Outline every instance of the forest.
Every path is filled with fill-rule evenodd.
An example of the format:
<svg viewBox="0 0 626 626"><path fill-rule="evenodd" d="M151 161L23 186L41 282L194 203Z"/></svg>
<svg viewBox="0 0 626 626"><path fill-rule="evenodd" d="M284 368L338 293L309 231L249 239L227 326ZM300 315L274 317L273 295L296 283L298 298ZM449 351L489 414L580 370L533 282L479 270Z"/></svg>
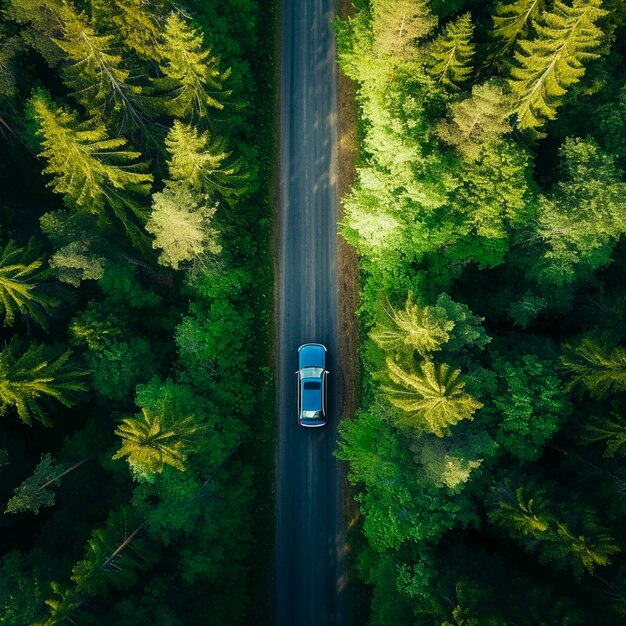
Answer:
<svg viewBox="0 0 626 626"><path fill-rule="evenodd" d="M363 397L355 419L342 423L339 457L347 461L361 515L350 536L352 567L360 581L360 623L453 626L623 624L626 619L626 411L626 89L626 4L613 0L354 0L352 16L335 22L340 68L356 85L358 157L355 183L343 201L342 236L358 250L361 276L360 320Z"/></svg>
<svg viewBox="0 0 626 626"><path fill-rule="evenodd" d="M272 298L268 184L270 167L273 11L254 0L58 0L2 0L0 16L0 497L0 624L8 626L191 624L248 624L252 603L262 606L270 592L251 577L271 560L271 502L267 476L273 462L271 421L258 418L273 413L273 383L266 359ZM254 445L250 437L252 418L257 424Z"/></svg>

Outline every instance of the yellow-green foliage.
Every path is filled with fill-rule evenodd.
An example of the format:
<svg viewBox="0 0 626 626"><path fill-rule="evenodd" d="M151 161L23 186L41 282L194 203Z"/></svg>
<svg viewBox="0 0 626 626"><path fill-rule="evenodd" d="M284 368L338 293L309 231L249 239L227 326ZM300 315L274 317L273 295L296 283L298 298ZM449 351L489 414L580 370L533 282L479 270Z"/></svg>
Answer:
<svg viewBox="0 0 626 626"><path fill-rule="evenodd" d="M462 83L468 79L472 72L472 62L474 55L474 45L471 40L474 28L470 14L466 13L447 25L443 33L433 42L428 63L431 74L439 84L453 91L458 89Z"/></svg>
<svg viewBox="0 0 626 626"><path fill-rule="evenodd" d="M18 353L17 341L14 340L0 352L0 414L4 415L11 409L15 409L18 415L25 423L30 424L34 418L47 423L42 401L46 399L53 399L68 407L74 405L76 393L86 391L86 386L81 380L87 373L72 366L70 359L72 352L68 350L58 356L53 356L48 348L42 344L31 344L25 352Z"/></svg>
<svg viewBox="0 0 626 626"><path fill-rule="evenodd" d="M160 82L161 86L171 88L164 101L171 114L184 118L202 118L213 108L222 109L224 105L218 98L225 96L223 84L230 74L230 70L223 71L219 69L220 60L212 54L210 49L204 48L201 34L182 19L178 13L171 13L167 19L163 33L160 51L162 59L160 67L164 77Z"/></svg>
<svg viewBox="0 0 626 626"><path fill-rule="evenodd" d="M46 323L45 316L57 303L55 299L43 293L38 283L47 276L48 271L42 269L43 263L42 258L33 258L30 249L18 248L15 242L9 241L0 252L0 313L4 313L4 325L8 326L14 323L16 316L21 313L26 314L45 327Z"/></svg>
<svg viewBox="0 0 626 626"><path fill-rule="evenodd" d="M424 361L416 372L412 368L405 370L389 356L387 360L388 375L393 385L383 388L388 399L392 404L406 412L406 416L400 418L400 422L423 432L429 432L441 437L447 434L451 426L464 419L473 419L473 415L482 405L464 390L465 384L460 378L460 370L452 368L446 364L435 365L432 361Z"/></svg>
<svg viewBox="0 0 626 626"><path fill-rule="evenodd" d="M115 431L122 441L122 446L112 459L128 458L128 462L138 476L145 476L150 474L162 472L166 464L182 471L186 470L185 462L187 458L187 452L199 430L199 426L195 417L191 416L180 418L169 413L166 406L163 411L157 414L144 409L135 417L125 418Z"/></svg>
<svg viewBox="0 0 626 626"><path fill-rule="evenodd" d="M515 50L515 62L511 68L508 84L516 100L514 110L516 117L516 126L521 129L529 129L537 134L546 121L555 118L557 110L569 88L580 80L585 72L585 63L600 56L598 49L605 37L596 23L608 13L601 8L601 0L574 0L573 5L569 6L559 0L555 0L553 10L542 12L534 23L533 36L520 39Z"/></svg>

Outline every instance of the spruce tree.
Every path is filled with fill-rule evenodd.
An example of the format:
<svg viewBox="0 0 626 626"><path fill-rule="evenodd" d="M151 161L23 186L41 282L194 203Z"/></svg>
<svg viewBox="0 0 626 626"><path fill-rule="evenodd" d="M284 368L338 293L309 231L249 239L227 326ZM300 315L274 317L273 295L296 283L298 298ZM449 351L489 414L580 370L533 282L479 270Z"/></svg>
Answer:
<svg viewBox="0 0 626 626"><path fill-rule="evenodd" d="M46 324L45 316L59 302L42 292L40 285L50 274L50 270L43 269L43 259L37 257L34 253L32 240L27 248L19 248L13 241L9 241L0 251L0 313L4 313L4 325L8 326L14 323L17 314L26 314L45 328Z"/></svg>
<svg viewBox="0 0 626 626"><path fill-rule="evenodd" d="M429 71L436 81L444 87L453 91L458 90L461 84L469 78L472 72L472 62L474 55L474 45L471 40L474 28L470 14L466 13L447 25L444 31L432 44L428 61Z"/></svg>
<svg viewBox="0 0 626 626"><path fill-rule="evenodd" d="M540 129L546 121L555 118L557 110L569 88L580 80L585 72L585 63L600 56L598 50L604 39L603 33L596 23L608 13L601 8L601 0L574 0L573 5L569 6L559 0L555 0L553 9L544 11L534 23L534 37L521 39L515 48L515 61L510 70L509 87L516 100L514 108L517 129L530 129L536 135L541 136Z"/></svg>
<svg viewBox="0 0 626 626"><path fill-rule="evenodd" d="M224 105L220 100L227 94L222 86L230 74L230 70L220 71L220 61L209 49L204 47L201 34L187 23L176 13L171 13L167 19L162 35L160 51L162 58L160 68L164 77L154 83L163 91L162 106L167 112L177 117L194 120L201 119L208 115L210 109L222 109Z"/></svg>
<svg viewBox="0 0 626 626"><path fill-rule="evenodd" d="M55 43L61 48L68 63L63 72L65 82L73 91L74 97L92 114L110 121L112 113L121 113L122 119L137 125L141 123L141 115L137 109L134 98L140 90L129 83L130 71L124 67L122 56L115 46L113 36L97 34L85 14L77 12L70 4L64 4L60 14L63 24L62 36L54 39Z"/></svg>
<svg viewBox="0 0 626 626"><path fill-rule="evenodd" d="M44 399L53 399L68 407L74 405L77 394L86 390L86 385L80 380L87 373L73 366L70 360L71 354L69 350L57 356L46 346L33 343L23 352L19 353L15 338L0 353L0 414L5 415L11 408L15 409L21 420L28 424L32 423L33 418L40 420L45 424L49 425L42 403Z"/></svg>
<svg viewBox="0 0 626 626"><path fill-rule="evenodd" d="M569 387L573 388L579 385L583 385L591 396L601 398L612 392L621 392L626 390L626 349L620 346L613 346L603 338L589 334L583 337L578 343L566 343L564 353L561 358L561 363L570 375Z"/></svg>
<svg viewBox="0 0 626 626"><path fill-rule="evenodd" d="M406 417L399 417L401 423L425 432L429 432L441 437L447 434L451 426L464 419L473 419L473 413L483 406L464 390L465 383L460 379L461 370L454 370L446 364L435 365L432 361L424 361L418 371L406 370L399 366L392 358L387 357L387 374L394 386L382 387L387 398L395 406L407 413Z"/></svg>
<svg viewBox="0 0 626 626"><path fill-rule="evenodd" d="M86 459L70 465L56 463L50 454L44 454L32 475L16 488L13 496L7 504L6 512L13 513L31 511L36 515L41 508L53 506L55 502L55 492L48 488L59 482L62 477L82 465Z"/></svg>
<svg viewBox="0 0 626 626"><path fill-rule="evenodd" d="M508 2L497 2L494 8L493 17L493 37L499 40L498 51L498 55L503 55L511 49L519 38L521 34L526 33L543 10L545 5L545 0L512 0Z"/></svg>
<svg viewBox="0 0 626 626"><path fill-rule="evenodd" d="M236 199L243 189L243 177L240 172L240 164L232 161L225 139L211 136L209 131L200 132L197 128L176 119L165 140L169 158L168 163L169 179L173 181L183 181L191 186L196 191L205 193L212 197L217 196L231 201Z"/></svg>
<svg viewBox="0 0 626 626"><path fill-rule="evenodd" d="M605 444L604 457L626 456L626 420L623 416L616 412L611 412L609 416L591 416L585 425L585 432L582 438L584 442L589 443L601 442Z"/></svg>
<svg viewBox="0 0 626 626"><path fill-rule="evenodd" d="M403 309L395 309L388 301L383 308L386 317L371 333L371 338L384 349L395 354L407 351L411 352L415 351L421 356L426 358L434 351L438 350L449 338L449 332L454 328L454 323L447 318L446 311L442 307L421 306L414 302L412 293L409 293Z"/></svg>
<svg viewBox="0 0 626 626"><path fill-rule="evenodd" d="M162 472L166 464L181 471L185 471L187 454L199 433L200 428L194 415L180 418L172 415L166 409L158 413L148 411L144 408L140 414L131 418L125 418L115 431L122 439L122 448L113 456L113 460L128 457L129 464L138 477Z"/></svg>
<svg viewBox="0 0 626 626"><path fill-rule="evenodd" d="M101 222L107 223L107 209L111 209L133 239L137 239L137 223L145 220L145 212L137 198L149 192L152 175L146 172L147 164L135 161L141 156L139 152L125 150L126 140L122 138L110 138L104 125L93 121L81 122L75 112L54 105L40 92L31 99L30 103L42 141L43 151L39 154L48 161L44 171L54 177L49 185L58 193L63 194L69 205L88 213L96 214Z"/></svg>

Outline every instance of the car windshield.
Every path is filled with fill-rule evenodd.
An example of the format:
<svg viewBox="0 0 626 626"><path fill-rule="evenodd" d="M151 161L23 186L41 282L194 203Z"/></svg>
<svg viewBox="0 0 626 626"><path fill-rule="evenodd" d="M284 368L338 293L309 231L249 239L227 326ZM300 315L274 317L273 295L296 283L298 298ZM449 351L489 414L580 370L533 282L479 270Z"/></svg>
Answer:
<svg viewBox="0 0 626 626"><path fill-rule="evenodd" d="M312 411L306 411L306 410L302 412L302 418L305 419L320 419L322 418L322 414L320 410Z"/></svg>
<svg viewBox="0 0 626 626"><path fill-rule="evenodd" d="M300 371L301 378L305 379L308 378L320 378L324 370L320 367L303 367Z"/></svg>

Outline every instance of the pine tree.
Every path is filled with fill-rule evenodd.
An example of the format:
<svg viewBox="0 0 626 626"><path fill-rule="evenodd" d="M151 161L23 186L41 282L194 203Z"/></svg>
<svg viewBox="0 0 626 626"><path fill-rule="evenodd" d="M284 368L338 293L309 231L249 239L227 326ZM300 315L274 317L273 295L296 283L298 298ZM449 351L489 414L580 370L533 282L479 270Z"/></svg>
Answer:
<svg viewBox="0 0 626 626"><path fill-rule="evenodd" d="M500 41L498 55L503 55L511 49L522 34L528 31L531 25L537 18L543 10L545 5L545 0L512 0L508 2L499 2L495 5L493 17L493 37Z"/></svg>
<svg viewBox="0 0 626 626"><path fill-rule="evenodd" d="M500 82L494 80L481 84L475 85L472 89L472 96L450 104L451 119L440 122L437 128L440 138L447 143L455 147L466 157L472 159L478 158L482 145L495 141L511 130L508 118L510 109L508 105L509 98Z"/></svg>
<svg viewBox="0 0 626 626"><path fill-rule="evenodd" d="M228 94L223 89L223 84L230 74L230 69L223 72L219 69L220 61L209 49L203 49L202 35L188 24L176 13L171 13L167 19L163 33L160 51L163 60L160 65L164 78L155 82L166 93L162 99L164 108L172 115L186 119L203 119L208 113L210 108L223 109L223 103L218 100L218 96L222 97Z"/></svg>
<svg viewBox="0 0 626 626"><path fill-rule="evenodd" d="M443 33L433 42L428 63L431 75L444 87L454 91L458 89L461 83L468 79L472 72L472 62L474 54L474 45L471 41L474 27L469 12L447 25Z"/></svg>
<svg viewBox="0 0 626 626"><path fill-rule="evenodd" d="M429 34L437 23L437 18L431 15L427 0L373 0L371 4L374 39L374 52L379 55L391 55L395 61L409 60L417 56L417 42Z"/></svg>
<svg viewBox="0 0 626 626"><path fill-rule="evenodd" d="M611 412L610 417L602 416L592 416L587 422L585 426L585 433L582 440L588 443L602 442L606 445L604 453L604 457L613 457L617 455L626 456L626 419L620 414L615 412Z"/></svg>
<svg viewBox="0 0 626 626"><path fill-rule="evenodd" d="M9 500L5 513L15 513L25 511L31 511L36 515L41 508L53 506L55 502L55 493L49 487L60 480L64 476L84 463L85 459L69 466L65 464L56 464L50 454L44 454L34 473L15 489L14 496Z"/></svg>
<svg viewBox="0 0 626 626"><path fill-rule="evenodd" d="M67 351L58 356L53 356L50 350L42 344L31 344L25 352L18 354L17 342L13 339L10 344L0 352L0 414L5 415L10 408L15 408L19 417L27 424L31 424L33 418L41 420L45 425L49 424L40 401L48 398L53 399L68 407L73 406L75 395L86 390L85 384L80 379L87 373L72 366L70 361L71 351Z"/></svg>
<svg viewBox="0 0 626 626"><path fill-rule="evenodd" d="M445 310L440 307L421 306L412 301L412 293L409 292L404 308L399 310L395 309L388 301L383 310L387 318L371 332L371 338L384 349L395 354L405 351L416 352L425 359L434 351L438 350L449 338L449 332L454 328L454 323L448 320Z"/></svg>
<svg viewBox="0 0 626 626"><path fill-rule="evenodd" d="M205 254L217 254L222 249L217 241L217 232L209 225L217 208L207 206L203 197L190 189L186 183L169 184L163 192L154 194L152 212L145 229L154 236L153 247L162 250L159 260L160 264L178 269L181 263L200 260Z"/></svg>
<svg viewBox="0 0 626 626"><path fill-rule="evenodd" d="M20 71L15 59L22 50L23 46L19 37L15 35L10 35L3 25L0 25L0 100L5 102L15 97L18 92L18 83Z"/></svg>
<svg viewBox="0 0 626 626"><path fill-rule="evenodd" d="M521 129L528 129L540 136L539 128L547 121L555 118L557 110L569 88L580 80L585 72L585 63L600 56L598 49L603 40L603 33L595 24L608 13L601 8L601 0L575 0L571 7L559 0L555 0L553 10L543 12L534 24L535 35L532 39L526 38L518 42L515 52L515 63L511 68L509 86L516 100L514 111L516 115L516 126Z"/></svg>
<svg viewBox="0 0 626 626"><path fill-rule="evenodd" d="M61 15L63 10L63 0L8 0L5 4L7 17L12 20L24 26L20 35L25 42L42 55L50 67L56 66L63 58L63 53L53 40L61 35L63 23Z"/></svg>
<svg viewBox="0 0 626 626"><path fill-rule="evenodd" d="M16 315L21 313L29 316L45 328L46 324L45 316L58 302L51 297L42 293L40 283L49 276L50 271L42 268L43 260L33 255L33 246L31 241L26 249L17 247L14 241L9 241L4 248L0 248L0 313L4 313L4 325L8 326L14 323Z"/></svg>
<svg viewBox="0 0 626 626"><path fill-rule="evenodd" d="M243 189L239 163L232 161L224 139L212 137L208 131L200 132L197 128L176 119L166 138L165 143L169 156L168 165L170 181L185 181L195 190L212 196L217 195L232 201L240 194ZM225 164L230 160L229 166Z"/></svg>
<svg viewBox="0 0 626 626"><path fill-rule="evenodd" d="M186 470L185 462L187 458L187 453L201 429L194 415L181 418L172 417L166 408L158 414L150 412L144 408L141 414L131 418L125 418L115 432L122 438L122 448L113 456L113 460L128 457L128 461L131 467L139 477L162 472L166 464L182 471Z"/></svg>
<svg viewBox="0 0 626 626"><path fill-rule="evenodd" d="M31 99L30 105L39 127L43 150L40 155L48 161L44 172L55 176L50 184L56 192L64 195L68 204L83 211L98 215L101 221L107 222L105 210L109 206L132 238L136 239L137 227L136 222L145 220L144 211L135 197L149 193L152 175L146 172L147 164L135 162L141 153L122 149L127 145L124 138L110 138L104 125L93 122L81 122L76 113L54 105L40 92Z"/></svg>
<svg viewBox="0 0 626 626"><path fill-rule="evenodd" d="M134 97L141 91L129 83L130 73L124 66L121 54L115 48L113 36L97 34L85 14L77 12L70 4L64 4L60 14L63 22L62 36L53 40L62 49L68 64L63 73L66 84L72 89L74 97L91 113L110 120L112 112L120 112L124 121L128 120L137 125L142 123L142 117L135 105Z"/></svg>
<svg viewBox="0 0 626 626"><path fill-rule="evenodd" d="M107 31L113 34L118 42L135 53L141 59L158 62L162 59L159 45L167 3L162 0L152 0L148 3L143 0L89 0L93 22L101 27L105 26Z"/></svg>
<svg viewBox="0 0 626 626"><path fill-rule="evenodd" d="M600 398L612 392L626 391L626 349L620 346L612 347L605 340L586 334L577 344L566 344L564 353L561 358L562 364L571 376L569 384L570 389L582 384L592 396Z"/></svg>
<svg viewBox="0 0 626 626"><path fill-rule="evenodd" d="M436 365L430 361L423 362L418 372L403 369L389 356L387 359L388 375L394 386L383 388L389 401L394 405L408 413L407 418L401 418L401 422L423 431L432 433L440 437L444 436L451 426L464 419L473 419L473 413L483 406L464 390L465 383L460 380L460 370L454 370L445 364Z"/></svg>
<svg viewBox="0 0 626 626"><path fill-rule="evenodd" d="M620 551L613 538L605 528L599 525L595 511L576 498L570 499L566 505L554 505L548 489L530 481L526 484L518 487L505 480L494 492L492 509L488 514L489 520L507 530L513 538L520 540L529 551L538 551L542 562L553 562L559 570L566 566L570 567L575 578L579 580L585 570L593 575L596 567L610 564L610 556Z"/></svg>
<svg viewBox="0 0 626 626"><path fill-rule="evenodd" d="M74 592L78 597L106 596L110 588L122 589L137 581L137 572L144 566L146 560L139 557L139 542L145 523L139 521L136 512L126 507L112 511L104 527L94 529L86 545L85 558L75 564L72 570L72 580L75 584Z"/></svg>

